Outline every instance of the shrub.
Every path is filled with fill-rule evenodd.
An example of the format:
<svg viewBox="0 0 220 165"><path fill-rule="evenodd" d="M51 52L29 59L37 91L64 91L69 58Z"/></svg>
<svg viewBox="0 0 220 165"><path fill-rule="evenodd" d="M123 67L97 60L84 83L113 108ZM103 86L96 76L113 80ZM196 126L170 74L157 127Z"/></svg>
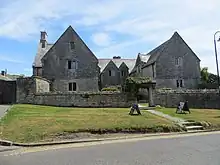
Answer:
<svg viewBox="0 0 220 165"><path fill-rule="evenodd" d="M120 91L119 87L115 86L110 86L112 87L107 87L102 89L101 91L105 91L114 92L119 92Z"/></svg>

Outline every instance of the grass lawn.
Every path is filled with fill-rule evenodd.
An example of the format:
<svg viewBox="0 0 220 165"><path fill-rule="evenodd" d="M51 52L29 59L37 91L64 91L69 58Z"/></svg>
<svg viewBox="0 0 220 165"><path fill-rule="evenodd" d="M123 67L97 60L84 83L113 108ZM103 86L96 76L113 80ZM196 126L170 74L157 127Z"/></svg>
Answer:
<svg viewBox="0 0 220 165"><path fill-rule="evenodd" d="M127 129L128 130L143 129L154 132L159 131L165 131L161 128L172 130L178 130L171 122L165 119L151 114L145 111L142 112L143 116L128 116L129 110L128 108L76 108L51 107L49 106L25 105L14 105L5 117L0 121L2 133L0 136L0 138L18 142L33 142L46 141L60 134L65 133L84 132L88 132L104 130L119 132Z"/></svg>
<svg viewBox="0 0 220 165"><path fill-rule="evenodd" d="M162 113L168 114L172 116L182 118L188 120L193 120L199 122L206 122L210 123L213 127L219 127L220 129L220 110L208 109L190 109L191 113L192 114L176 114L176 109L174 108L164 108L160 109L156 109L159 111L164 112Z"/></svg>

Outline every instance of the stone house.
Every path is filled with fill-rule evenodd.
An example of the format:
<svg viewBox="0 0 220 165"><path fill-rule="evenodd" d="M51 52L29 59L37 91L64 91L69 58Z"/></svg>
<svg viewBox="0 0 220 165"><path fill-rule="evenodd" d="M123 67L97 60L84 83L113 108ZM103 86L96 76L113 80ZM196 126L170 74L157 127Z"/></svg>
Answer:
<svg viewBox="0 0 220 165"><path fill-rule="evenodd" d="M146 54L139 53L136 59L123 59L120 57L115 57L107 59L97 59L97 58L71 26L69 26L66 30L54 44L47 43L47 32L41 32L41 36L36 56L33 65L33 76L37 76L48 79L52 85L52 89L63 92L96 91L108 86L121 85L128 76L143 76L152 77L156 82L158 88L196 88L200 79L200 60L185 42L177 32L167 41L150 52Z"/></svg>
<svg viewBox="0 0 220 165"><path fill-rule="evenodd" d="M110 86L120 85L124 83L125 79L128 77L134 66L136 59L122 59L122 58L118 56L117 58L116 56L112 58L114 59L99 59L100 75L100 82L101 88L107 87Z"/></svg>
<svg viewBox="0 0 220 165"><path fill-rule="evenodd" d="M41 37L40 42L38 46L38 51L33 64L33 75L42 77L47 79L51 81L54 89L58 91L64 92L81 91L99 91L99 77L100 73L99 71L98 60L91 50L87 46L80 37L74 30L70 25L66 30L54 44L49 44L46 39L46 32L41 32Z"/></svg>
<svg viewBox="0 0 220 165"><path fill-rule="evenodd" d="M146 54L138 54L135 66L131 72L131 76L146 76L150 77L156 81L156 87L159 88L197 88L200 81L200 60L197 56L182 38L176 31L171 38L150 52Z"/></svg>

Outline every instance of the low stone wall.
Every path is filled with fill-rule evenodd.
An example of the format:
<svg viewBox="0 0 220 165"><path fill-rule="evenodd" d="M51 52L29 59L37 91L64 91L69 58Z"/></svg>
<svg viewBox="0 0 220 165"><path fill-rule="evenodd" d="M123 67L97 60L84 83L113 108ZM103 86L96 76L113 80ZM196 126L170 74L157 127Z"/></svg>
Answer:
<svg viewBox="0 0 220 165"><path fill-rule="evenodd" d="M19 78L17 81L17 103L25 104L48 105L52 106L75 107L130 107L134 102L135 98L126 93L121 93L117 92L113 93L105 92L98 92L94 93L90 92L86 92L80 93L76 92L65 92L67 93L59 92L52 92L48 89L50 89L50 82L45 79L40 78L36 77L29 77L25 78Z"/></svg>
<svg viewBox="0 0 220 165"><path fill-rule="evenodd" d="M195 108L220 109L220 99L219 90L157 90L154 95L154 101L156 105L160 105L166 107L174 107L176 108L178 103L182 101L188 101L190 109L191 108Z"/></svg>
<svg viewBox="0 0 220 165"><path fill-rule="evenodd" d="M134 99L126 94L122 93L90 93L92 94L78 93L38 93L40 94L35 94L29 95L19 102L20 103L30 104L41 105L57 106L68 107L130 107L132 104Z"/></svg>

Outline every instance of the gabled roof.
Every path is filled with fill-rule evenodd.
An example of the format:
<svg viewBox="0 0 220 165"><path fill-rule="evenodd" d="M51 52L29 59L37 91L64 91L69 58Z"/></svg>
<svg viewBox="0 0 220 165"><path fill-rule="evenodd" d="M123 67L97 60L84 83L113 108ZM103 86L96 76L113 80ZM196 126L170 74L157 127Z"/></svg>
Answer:
<svg viewBox="0 0 220 165"><path fill-rule="evenodd" d="M161 54L162 56L163 51L167 48L169 47L169 49L172 49L173 47L173 45L169 44L172 42L176 40L178 40L184 43L193 53L199 61L200 61L200 60L192 50L183 39L176 31L171 38L156 48L154 49L150 52L148 54L150 57L146 65L144 66L147 66L153 64L155 61L156 63L156 61Z"/></svg>
<svg viewBox="0 0 220 165"><path fill-rule="evenodd" d="M85 46L92 54L94 58L98 60L96 56L94 54L88 47L81 38L72 27L73 26L69 26L63 33L59 38L54 44L50 44L46 43L45 48L42 48L42 44L40 43L39 42L37 53L35 57L35 59L33 65L35 67L42 67L42 63L41 61L44 56L46 56L46 55L57 43L67 31L72 31L77 37Z"/></svg>
<svg viewBox="0 0 220 165"><path fill-rule="evenodd" d="M143 65L147 63L150 57L150 55L146 53L138 53L137 59L136 60L135 65L130 73L133 73L137 71L137 67L139 64Z"/></svg>
<svg viewBox="0 0 220 165"><path fill-rule="evenodd" d="M71 24L63 33L59 38L52 46L46 53L42 58L45 58L52 48L57 45L58 41L68 32L70 31L74 33L72 34L74 34L78 37L76 38L81 41L84 45L91 53L94 58L98 61L97 57L94 55L94 54L88 47L81 38L72 27Z"/></svg>
<svg viewBox="0 0 220 165"><path fill-rule="evenodd" d="M41 60L43 57L49 50L53 45L54 44L50 44L46 43L45 46L45 48L42 48L42 43L39 43L38 46L37 53L35 57L35 59L33 65L35 67L42 67L42 63Z"/></svg>
<svg viewBox="0 0 220 165"><path fill-rule="evenodd" d="M110 61L114 62L115 65L119 68L123 62L126 64L129 70L130 73L133 68L135 64L136 59L100 59L98 60L99 62L98 64L100 68L100 72L102 72L108 64Z"/></svg>
<svg viewBox="0 0 220 165"><path fill-rule="evenodd" d="M150 55L146 53L140 53L138 54L140 57L141 62L147 63L150 57Z"/></svg>

